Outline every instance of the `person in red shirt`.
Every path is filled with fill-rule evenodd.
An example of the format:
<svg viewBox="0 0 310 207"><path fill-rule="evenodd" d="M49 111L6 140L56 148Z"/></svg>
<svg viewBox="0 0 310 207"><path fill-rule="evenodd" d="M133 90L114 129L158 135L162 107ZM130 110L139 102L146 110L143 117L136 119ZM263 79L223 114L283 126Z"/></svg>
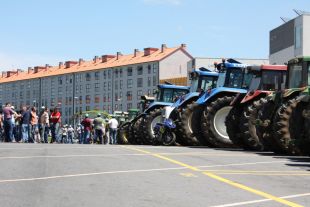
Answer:
<svg viewBox="0 0 310 207"><path fill-rule="evenodd" d="M92 126L92 122L91 119L90 119L88 114L85 114L85 118L82 120L81 124L84 128L84 131L82 143L85 144L89 144L91 130Z"/></svg>
<svg viewBox="0 0 310 207"><path fill-rule="evenodd" d="M50 118L50 122L52 138L50 143L55 143L55 141L58 142L59 140L60 125L61 121L61 113L60 113L58 108L55 108L53 112L51 114Z"/></svg>

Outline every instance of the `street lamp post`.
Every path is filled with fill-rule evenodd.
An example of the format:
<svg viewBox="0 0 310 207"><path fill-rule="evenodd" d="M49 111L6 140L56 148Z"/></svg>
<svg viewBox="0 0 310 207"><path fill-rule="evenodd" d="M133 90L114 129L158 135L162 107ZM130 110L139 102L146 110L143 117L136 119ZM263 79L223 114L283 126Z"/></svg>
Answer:
<svg viewBox="0 0 310 207"><path fill-rule="evenodd" d="M78 98L78 97L75 96L73 102L73 111L72 109L73 115L73 127L75 130L76 120L75 113L76 113L75 109L75 105Z"/></svg>

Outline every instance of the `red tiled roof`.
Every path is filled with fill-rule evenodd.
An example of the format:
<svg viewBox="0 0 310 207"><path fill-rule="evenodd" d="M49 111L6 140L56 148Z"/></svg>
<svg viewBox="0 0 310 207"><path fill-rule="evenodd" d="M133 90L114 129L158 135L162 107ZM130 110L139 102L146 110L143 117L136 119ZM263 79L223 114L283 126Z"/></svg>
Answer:
<svg viewBox="0 0 310 207"><path fill-rule="evenodd" d="M118 59L117 56L109 56L107 62L103 61L101 57L96 58L96 61L93 60L89 61L81 61L81 65L76 61L69 61L70 63L62 65L61 67L57 66L51 66L39 67L34 70L19 72L14 73L9 76L0 77L0 83L3 83L17 81L45 77L73 73L88 71L99 69L104 69L114 67L118 67L128 65L150 62L158 61L162 60L176 52L176 51L181 50L190 57L193 58L190 54L186 52L184 45L179 47L171 48L165 48L162 53L161 49L155 50L155 48L147 48L152 50L149 55L145 55L144 52L137 52L135 56L135 54L125 55L120 55Z"/></svg>

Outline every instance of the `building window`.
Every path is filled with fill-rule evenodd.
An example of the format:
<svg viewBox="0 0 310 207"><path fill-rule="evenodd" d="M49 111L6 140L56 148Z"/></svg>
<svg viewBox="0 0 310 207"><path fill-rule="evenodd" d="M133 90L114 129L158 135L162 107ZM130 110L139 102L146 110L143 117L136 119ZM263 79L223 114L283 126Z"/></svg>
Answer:
<svg viewBox="0 0 310 207"><path fill-rule="evenodd" d="M157 64L153 64L153 73L157 73Z"/></svg>
<svg viewBox="0 0 310 207"><path fill-rule="evenodd" d="M90 91L90 84L86 84L86 93L89 93Z"/></svg>
<svg viewBox="0 0 310 207"><path fill-rule="evenodd" d="M132 100L132 91L127 91L127 100L130 101Z"/></svg>
<svg viewBox="0 0 310 207"><path fill-rule="evenodd" d="M157 79L155 75L153 78L153 86L156 86L157 84Z"/></svg>
<svg viewBox="0 0 310 207"><path fill-rule="evenodd" d="M118 93L115 93L115 101L118 101Z"/></svg>
<svg viewBox="0 0 310 207"><path fill-rule="evenodd" d="M151 67L150 63L147 67L148 69L148 74L151 74Z"/></svg>
<svg viewBox="0 0 310 207"><path fill-rule="evenodd" d="M107 74L106 76L106 71L103 71L104 80L105 78L106 80Z"/></svg>
<svg viewBox="0 0 310 207"><path fill-rule="evenodd" d="M91 100L91 99L90 95L86 95L85 100L86 100L86 104L90 104Z"/></svg>
<svg viewBox="0 0 310 207"><path fill-rule="evenodd" d="M58 84L61 85L62 85L62 77L58 77Z"/></svg>
<svg viewBox="0 0 310 207"><path fill-rule="evenodd" d="M138 78L137 81L137 87L143 87L143 79L142 78Z"/></svg>
<svg viewBox="0 0 310 207"><path fill-rule="evenodd" d="M148 77L148 87L151 87L151 77Z"/></svg>
<svg viewBox="0 0 310 207"><path fill-rule="evenodd" d="M114 74L115 72L115 78L118 78L118 69L115 69Z"/></svg>
<svg viewBox="0 0 310 207"><path fill-rule="evenodd" d="M100 78L100 73L99 72L95 72L95 80L99 80Z"/></svg>
<svg viewBox="0 0 310 207"><path fill-rule="evenodd" d="M112 90L111 89L111 82L108 82L108 91Z"/></svg>
<svg viewBox="0 0 310 207"><path fill-rule="evenodd" d="M120 80L120 89L124 88L123 87L123 80Z"/></svg>
<svg viewBox="0 0 310 207"><path fill-rule="evenodd" d="M138 98L142 96L143 95L143 91L142 90L138 90L137 92L137 96Z"/></svg>
<svg viewBox="0 0 310 207"><path fill-rule="evenodd" d="M128 79L127 82L127 88L132 88L133 82L133 80L132 79Z"/></svg>
<svg viewBox="0 0 310 207"><path fill-rule="evenodd" d="M127 71L127 75L130 76L132 76L133 71L132 67L128 67Z"/></svg>
<svg viewBox="0 0 310 207"><path fill-rule="evenodd" d="M82 96L80 96L79 99L79 104L82 104Z"/></svg>
<svg viewBox="0 0 310 207"><path fill-rule="evenodd" d="M99 92L100 87L99 83L95 83L95 92Z"/></svg>
<svg viewBox="0 0 310 207"><path fill-rule="evenodd" d="M90 111L90 106L86 106L86 111Z"/></svg>
<svg viewBox="0 0 310 207"><path fill-rule="evenodd" d="M115 110L118 110L118 104L115 104Z"/></svg>
<svg viewBox="0 0 310 207"><path fill-rule="evenodd" d="M147 94L149 97L151 94L151 90L149 88Z"/></svg>
<svg viewBox="0 0 310 207"><path fill-rule="evenodd" d="M106 88L106 82L104 82L103 85L103 89L105 92Z"/></svg>
<svg viewBox="0 0 310 207"><path fill-rule="evenodd" d="M132 103L128 103L127 106L127 111L130 109L132 109Z"/></svg>
<svg viewBox="0 0 310 207"><path fill-rule="evenodd" d="M111 79L111 72L112 71L108 70L108 78Z"/></svg>
<svg viewBox="0 0 310 207"><path fill-rule="evenodd" d="M302 27L303 26L299 25L295 27L295 49L301 48L302 44Z"/></svg>
<svg viewBox="0 0 310 207"><path fill-rule="evenodd" d="M110 102L111 101L110 94L109 92L108 97L108 102Z"/></svg>
<svg viewBox="0 0 310 207"><path fill-rule="evenodd" d="M115 90L118 90L118 81L115 81Z"/></svg>
<svg viewBox="0 0 310 207"><path fill-rule="evenodd" d="M143 66L138 66L138 70L137 71L138 75L142 75L143 73Z"/></svg>
<svg viewBox="0 0 310 207"><path fill-rule="evenodd" d="M119 71L119 77L122 78L123 74L123 72L122 67Z"/></svg>
<svg viewBox="0 0 310 207"><path fill-rule="evenodd" d="M86 81L91 81L91 74L90 73L86 73L85 75Z"/></svg>
<svg viewBox="0 0 310 207"><path fill-rule="evenodd" d="M123 100L122 99L122 92L120 92L119 95L119 101Z"/></svg>
<svg viewBox="0 0 310 207"><path fill-rule="evenodd" d="M106 102L106 95L104 95L103 98L103 102Z"/></svg>
<svg viewBox="0 0 310 207"><path fill-rule="evenodd" d="M100 103L100 97L101 96L97 95L95 97L95 103Z"/></svg>

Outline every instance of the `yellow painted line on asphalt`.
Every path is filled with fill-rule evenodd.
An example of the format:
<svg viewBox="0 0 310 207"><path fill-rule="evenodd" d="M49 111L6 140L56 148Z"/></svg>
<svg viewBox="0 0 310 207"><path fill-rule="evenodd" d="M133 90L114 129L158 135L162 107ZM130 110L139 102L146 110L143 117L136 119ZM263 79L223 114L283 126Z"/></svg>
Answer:
<svg viewBox="0 0 310 207"><path fill-rule="evenodd" d="M226 173L310 173L309 171L300 171L302 170L296 171L275 171L269 170L271 171L261 170L263 171L259 170L219 170L215 169L213 170L206 170L206 172L216 172L223 173L221 172Z"/></svg>
<svg viewBox="0 0 310 207"><path fill-rule="evenodd" d="M301 207L302 205L286 200L264 192L247 186L242 184L237 183L228 179L224 178L214 174L214 173L203 171L202 173L207 176L214 179L227 184L235 187L252 193L277 202L288 206L295 207ZM179 161L172 159L168 157L147 151L142 149L138 149L134 147L125 146L121 146L124 148L133 150L141 152L148 154L150 154L153 156L181 166L192 170L196 172L200 172L202 171L198 168Z"/></svg>
<svg viewBox="0 0 310 207"><path fill-rule="evenodd" d="M213 172L220 175L252 175L259 176L257 175L264 176L310 176L310 173L304 173L296 174L292 173L288 174L278 173L236 173L230 172L232 173L226 172L228 173L218 172Z"/></svg>
<svg viewBox="0 0 310 207"><path fill-rule="evenodd" d="M221 205L211 206L212 207L229 207L240 206L252 204L267 202L272 201L271 199L260 199L258 200L254 200L241 202L225 204ZM302 194L298 194L286 196L281 196L280 198L288 199L289 198L296 198L310 196L310 193L306 193Z"/></svg>

